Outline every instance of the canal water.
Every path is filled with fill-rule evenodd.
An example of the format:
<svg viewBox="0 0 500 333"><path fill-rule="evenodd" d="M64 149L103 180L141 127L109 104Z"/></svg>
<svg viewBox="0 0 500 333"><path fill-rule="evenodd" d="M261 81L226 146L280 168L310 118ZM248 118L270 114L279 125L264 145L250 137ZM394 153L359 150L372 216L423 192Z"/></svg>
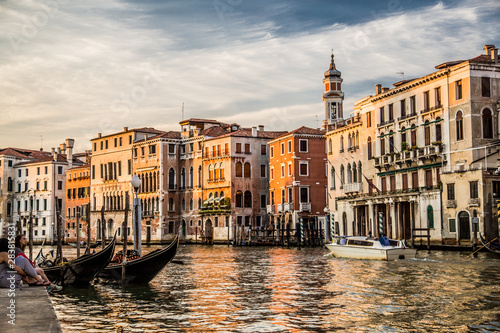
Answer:
<svg viewBox="0 0 500 333"><path fill-rule="evenodd" d="M278 248L181 245L176 258L185 264L170 264L147 286L140 287L99 284L83 288L65 287L62 293L50 296L64 332L84 331L89 332L500 332L500 258L482 251L477 257L467 258L469 253L462 252L418 251L417 259L388 262L339 259L327 256L328 250L321 248Z"/></svg>

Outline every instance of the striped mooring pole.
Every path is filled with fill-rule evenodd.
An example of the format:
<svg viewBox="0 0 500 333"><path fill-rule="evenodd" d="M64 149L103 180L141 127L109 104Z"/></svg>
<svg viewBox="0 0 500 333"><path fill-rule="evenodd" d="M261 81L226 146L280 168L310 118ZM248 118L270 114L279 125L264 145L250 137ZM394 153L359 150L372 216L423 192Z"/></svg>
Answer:
<svg viewBox="0 0 500 333"><path fill-rule="evenodd" d="M304 246L305 243L305 239L304 226L303 218L299 218L300 234L301 242Z"/></svg>
<svg viewBox="0 0 500 333"><path fill-rule="evenodd" d="M335 228L334 213L330 213L330 220L331 230L330 228L331 232L331 239L333 242L333 240L335 236Z"/></svg>
<svg viewBox="0 0 500 333"><path fill-rule="evenodd" d="M379 212L379 235L383 233L383 213L381 212Z"/></svg>

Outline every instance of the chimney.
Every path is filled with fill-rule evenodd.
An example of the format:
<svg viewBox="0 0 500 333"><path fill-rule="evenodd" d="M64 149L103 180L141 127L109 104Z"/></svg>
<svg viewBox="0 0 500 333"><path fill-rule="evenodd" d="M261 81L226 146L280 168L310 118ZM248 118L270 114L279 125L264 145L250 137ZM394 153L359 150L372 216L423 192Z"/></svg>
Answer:
<svg viewBox="0 0 500 333"><path fill-rule="evenodd" d="M127 132L128 131L128 127L124 127L124 132Z"/></svg>
<svg viewBox="0 0 500 333"><path fill-rule="evenodd" d="M384 92L384 93L390 90L388 89L390 88L384 87L382 88L382 92Z"/></svg>
<svg viewBox="0 0 500 333"><path fill-rule="evenodd" d="M252 137L257 137L257 127L252 127Z"/></svg>
<svg viewBox="0 0 500 333"><path fill-rule="evenodd" d="M67 149L67 153L66 156L68 163L69 168L73 167L72 166L73 159L73 155L74 139L71 139L69 138L65 140Z"/></svg>
<svg viewBox="0 0 500 333"><path fill-rule="evenodd" d="M53 147L52 146L51 151L52 155L56 154L55 153L55 148Z"/></svg>
<svg viewBox="0 0 500 333"><path fill-rule="evenodd" d="M382 86L381 84L377 84L375 85L376 91L376 95L380 94L382 91Z"/></svg>
<svg viewBox="0 0 500 333"><path fill-rule="evenodd" d="M492 48L491 51L491 58L494 63L498 63L498 49L496 48Z"/></svg>
<svg viewBox="0 0 500 333"><path fill-rule="evenodd" d="M57 154L61 154L61 147L59 147L57 149L56 148Z"/></svg>
<svg viewBox="0 0 500 333"><path fill-rule="evenodd" d="M490 44L485 44L487 45L484 45L483 49L485 50L485 54L489 56L491 56L491 50L494 49L495 46Z"/></svg>
<svg viewBox="0 0 500 333"><path fill-rule="evenodd" d="M259 131L264 131L264 125L259 125L258 128Z"/></svg>
<svg viewBox="0 0 500 333"><path fill-rule="evenodd" d="M98 133L98 138L101 138L102 134L103 133Z"/></svg>
<svg viewBox="0 0 500 333"><path fill-rule="evenodd" d="M67 144L63 143L61 144L60 145L60 152L65 155L66 153L66 145Z"/></svg>

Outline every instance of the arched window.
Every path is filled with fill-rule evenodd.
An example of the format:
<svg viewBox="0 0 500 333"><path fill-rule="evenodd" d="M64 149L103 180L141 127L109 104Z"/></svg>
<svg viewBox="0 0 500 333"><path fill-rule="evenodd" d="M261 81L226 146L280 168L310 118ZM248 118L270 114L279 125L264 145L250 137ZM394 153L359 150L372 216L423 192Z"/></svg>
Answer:
<svg viewBox="0 0 500 333"><path fill-rule="evenodd" d="M408 148L408 144L406 134L406 128L403 126L401 129L401 151L403 151L407 149Z"/></svg>
<svg viewBox="0 0 500 333"><path fill-rule="evenodd" d="M185 200L186 199L182 198L181 203L181 210L184 211L185 211L186 206L185 205Z"/></svg>
<svg viewBox="0 0 500 333"><path fill-rule="evenodd" d="M352 147L352 140L350 132L348 135L348 149Z"/></svg>
<svg viewBox="0 0 500 333"><path fill-rule="evenodd" d="M198 200L198 207L196 208L201 209L202 207L202 200L200 197Z"/></svg>
<svg viewBox="0 0 500 333"><path fill-rule="evenodd" d="M219 172L218 165L216 162L214 165L214 180L218 180L219 178Z"/></svg>
<svg viewBox="0 0 500 333"><path fill-rule="evenodd" d="M487 108L483 110L482 118L483 132L483 138L493 138L493 127L492 114L490 109Z"/></svg>
<svg viewBox="0 0 500 333"><path fill-rule="evenodd" d="M456 140L462 140L464 139L463 124L463 115L462 111L458 111L456 114Z"/></svg>
<svg viewBox="0 0 500 333"><path fill-rule="evenodd" d="M186 174L184 166L181 170L181 189L184 189L186 186Z"/></svg>
<svg viewBox="0 0 500 333"><path fill-rule="evenodd" d="M344 150L344 145L343 136L341 136L340 139L340 152L343 152Z"/></svg>
<svg viewBox="0 0 500 333"><path fill-rule="evenodd" d="M430 204L427 208L427 213L428 227L432 229L433 227L434 229L434 221L433 212L433 208Z"/></svg>
<svg viewBox="0 0 500 333"><path fill-rule="evenodd" d="M394 132L391 130L389 134L388 143L389 141L389 152L392 153L394 152Z"/></svg>
<svg viewBox="0 0 500 333"><path fill-rule="evenodd" d="M351 183L352 181L352 174L351 165L350 162L347 166L347 183Z"/></svg>
<svg viewBox="0 0 500 333"><path fill-rule="evenodd" d="M247 178L251 178L251 167L249 162L246 162L244 165L244 177Z"/></svg>
<svg viewBox="0 0 500 333"><path fill-rule="evenodd" d="M222 161L219 166L219 171L220 179L223 180L224 180L224 165Z"/></svg>
<svg viewBox="0 0 500 333"><path fill-rule="evenodd" d="M360 160L358 163L358 176L359 182L362 182L362 175L363 177L362 168L362 164Z"/></svg>
<svg viewBox="0 0 500 333"><path fill-rule="evenodd" d="M192 197L189 202L189 209L191 212L194 208L193 205L194 207L194 203Z"/></svg>
<svg viewBox="0 0 500 333"><path fill-rule="evenodd" d="M198 168L198 187L201 187L202 181L202 168L200 165Z"/></svg>
<svg viewBox="0 0 500 333"><path fill-rule="evenodd" d="M440 123L441 118L438 117L436 120L436 129L435 127L436 133L436 141L440 142L442 139L442 130L441 121Z"/></svg>
<svg viewBox="0 0 500 333"><path fill-rule="evenodd" d="M173 168L170 168L169 173L169 189L175 189L175 172Z"/></svg>
<svg viewBox="0 0 500 333"><path fill-rule="evenodd" d="M340 174L341 186L345 184L345 172L344 167L342 164L341 167Z"/></svg>
<svg viewBox="0 0 500 333"><path fill-rule="evenodd" d="M368 137L367 142L367 153L368 159L371 159L373 157L372 150L372 141L371 137Z"/></svg>
<svg viewBox="0 0 500 333"><path fill-rule="evenodd" d="M170 212L174 211L174 200L173 198L169 198L169 202L168 209Z"/></svg>
<svg viewBox="0 0 500 333"><path fill-rule="evenodd" d="M244 207L252 207L252 195L250 191L245 191L244 198Z"/></svg>
<svg viewBox="0 0 500 333"><path fill-rule="evenodd" d="M354 183L358 182L357 181L357 170L356 163L353 163L352 174L352 178Z"/></svg>
<svg viewBox="0 0 500 333"><path fill-rule="evenodd" d="M193 187L194 183L194 174L193 176L194 172L192 165L190 168L189 175L189 181L188 185L191 189Z"/></svg>
<svg viewBox="0 0 500 333"><path fill-rule="evenodd" d="M332 141L330 138L328 141L328 154L329 154L331 155L333 151L332 146Z"/></svg>
<svg viewBox="0 0 500 333"><path fill-rule="evenodd" d="M243 207L243 195L242 191L239 191L239 189L236 193L236 204L235 202L236 207L240 208Z"/></svg>
<svg viewBox="0 0 500 333"><path fill-rule="evenodd" d="M356 148L359 148L359 133L360 132L356 131L356 139L355 144Z"/></svg>
<svg viewBox="0 0 500 333"><path fill-rule="evenodd" d="M416 147L417 145L417 135L416 130L417 132L417 126L414 124L412 124L411 127L411 147Z"/></svg>
<svg viewBox="0 0 500 333"><path fill-rule="evenodd" d="M220 197L223 198L224 198L224 193L222 190L220 193Z"/></svg>
<svg viewBox="0 0 500 333"><path fill-rule="evenodd" d="M236 167L236 177L242 177L242 163L240 162L236 162L235 169Z"/></svg>
<svg viewBox="0 0 500 333"><path fill-rule="evenodd" d="M330 185L331 189L335 190L336 185L335 184L335 168L333 167L331 167L330 181Z"/></svg>
<svg viewBox="0 0 500 333"><path fill-rule="evenodd" d="M384 133L381 133L380 138L380 155L385 155L385 144Z"/></svg>
<svg viewBox="0 0 500 333"><path fill-rule="evenodd" d="M209 181L213 180L213 169L211 163L208 167L208 180L211 180Z"/></svg>
<svg viewBox="0 0 500 333"><path fill-rule="evenodd" d="M427 146L431 144L430 131L430 127L429 120L426 120L424 124L424 128L425 144Z"/></svg>

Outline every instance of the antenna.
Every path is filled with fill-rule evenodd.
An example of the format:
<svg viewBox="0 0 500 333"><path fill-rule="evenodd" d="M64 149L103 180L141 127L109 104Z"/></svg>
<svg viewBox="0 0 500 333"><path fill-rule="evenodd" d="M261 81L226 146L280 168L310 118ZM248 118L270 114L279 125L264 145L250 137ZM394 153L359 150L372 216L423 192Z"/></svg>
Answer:
<svg viewBox="0 0 500 333"><path fill-rule="evenodd" d="M184 101L182 104L182 119L180 120L184 120Z"/></svg>
<svg viewBox="0 0 500 333"><path fill-rule="evenodd" d="M401 75L402 75L403 81L404 79L404 72L402 71L398 72L395 73Z"/></svg>
<svg viewBox="0 0 500 333"><path fill-rule="evenodd" d="M40 148L42 151L43 147L43 137L44 136L40 135Z"/></svg>

